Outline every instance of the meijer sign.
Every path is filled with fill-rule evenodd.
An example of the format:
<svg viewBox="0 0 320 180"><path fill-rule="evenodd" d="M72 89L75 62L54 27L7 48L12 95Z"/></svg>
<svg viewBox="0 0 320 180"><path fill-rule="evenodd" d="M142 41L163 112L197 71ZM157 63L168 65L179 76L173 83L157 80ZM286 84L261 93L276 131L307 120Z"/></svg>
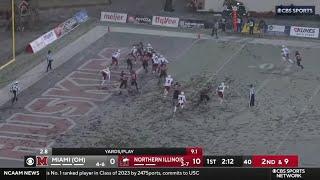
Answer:
<svg viewBox="0 0 320 180"><path fill-rule="evenodd" d="M300 27L295 26L291 26L290 32L290 36L302 37L317 38L319 37L319 28Z"/></svg>
<svg viewBox="0 0 320 180"><path fill-rule="evenodd" d="M152 25L156 25L170 27L178 27L179 23L179 18L168 17L158 16L153 16Z"/></svg>
<svg viewBox="0 0 320 180"><path fill-rule="evenodd" d="M103 21L114 22L122 23L126 23L127 19L127 14L122 13L108 12L101 12L101 19L99 20Z"/></svg>

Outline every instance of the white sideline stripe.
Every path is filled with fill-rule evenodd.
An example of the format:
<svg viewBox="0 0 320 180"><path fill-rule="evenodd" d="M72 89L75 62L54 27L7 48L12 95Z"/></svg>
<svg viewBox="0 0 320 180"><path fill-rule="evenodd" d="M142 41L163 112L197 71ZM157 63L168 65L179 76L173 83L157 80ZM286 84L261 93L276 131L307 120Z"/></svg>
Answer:
<svg viewBox="0 0 320 180"><path fill-rule="evenodd" d="M55 68L57 68L66 62L74 56L85 49L93 43L95 42L102 37L107 33L106 31L102 32L100 31L101 27L97 26L86 33L80 37L76 40L66 46L66 47L55 53L54 54L54 60L55 58L54 64ZM29 71L18 78L16 80L20 82L21 88L20 94L23 90L24 90L28 88L41 79L47 75L47 73L45 73L45 69L47 62L42 62ZM0 106L4 105L5 103L9 101L11 97L9 93L10 85L9 83L8 85L1 89L0 90Z"/></svg>

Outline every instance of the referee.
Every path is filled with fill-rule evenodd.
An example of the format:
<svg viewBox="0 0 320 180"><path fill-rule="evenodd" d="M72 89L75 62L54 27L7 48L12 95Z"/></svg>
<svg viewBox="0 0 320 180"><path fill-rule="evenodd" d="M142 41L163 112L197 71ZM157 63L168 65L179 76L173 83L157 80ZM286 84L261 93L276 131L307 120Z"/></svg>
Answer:
<svg viewBox="0 0 320 180"><path fill-rule="evenodd" d="M10 92L13 94L12 103L13 104L18 101L18 97L17 96L20 90L19 83L20 82L16 81L11 85L10 90Z"/></svg>
<svg viewBox="0 0 320 180"><path fill-rule="evenodd" d="M211 35L213 37L214 35L217 40L218 38L218 33L219 27L219 23L217 20L214 24Z"/></svg>
<svg viewBox="0 0 320 180"><path fill-rule="evenodd" d="M52 70L52 66L53 58L51 51L52 50L48 50L47 57L47 71L46 72L48 72L50 70Z"/></svg>
<svg viewBox="0 0 320 180"><path fill-rule="evenodd" d="M253 107L255 104L255 90L253 84L250 85L249 94L249 107Z"/></svg>

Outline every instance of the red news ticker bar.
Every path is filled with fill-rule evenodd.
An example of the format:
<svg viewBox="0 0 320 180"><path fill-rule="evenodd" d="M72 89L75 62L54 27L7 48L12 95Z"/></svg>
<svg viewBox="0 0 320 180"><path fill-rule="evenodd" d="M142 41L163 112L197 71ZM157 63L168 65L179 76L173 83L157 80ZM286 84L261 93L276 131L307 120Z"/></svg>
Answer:
<svg viewBox="0 0 320 180"><path fill-rule="evenodd" d="M261 167L280 167L278 168L285 167L298 167L299 165L299 157L296 155L256 155L252 156L252 167L260 168Z"/></svg>
<svg viewBox="0 0 320 180"><path fill-rule="evenodd" d="M121 167L137 167L135 168L152 167L204 167L203 158L202 156L198 156L186 155L185 156L179 155L130 155L126 156L118 156L118 166Z"/></svg>

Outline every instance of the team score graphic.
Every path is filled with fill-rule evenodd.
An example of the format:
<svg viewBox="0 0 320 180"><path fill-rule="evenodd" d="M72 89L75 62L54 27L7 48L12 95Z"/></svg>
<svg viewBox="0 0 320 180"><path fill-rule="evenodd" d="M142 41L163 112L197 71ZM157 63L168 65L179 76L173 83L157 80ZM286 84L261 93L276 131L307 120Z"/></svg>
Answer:
<svg viewBox="0 0 320 180"><path fill-rule="evenodd" d="M187 161L181 161L181 167L189 167L189 162Z"/></svg>
<svg viewBox="0 0 320 180"><path fill-rule="evenodd" d="M275 160L268 160L264 158L262 160L262 164L261 162L262 165L275 164Z"/></svg>
<svg viewBox="0 0 320 180"><path fill-rule="evenodd" d="M109 162L112 166L113 165L116 163L116 160L113 158L111 158Z"/></svg>
<svg viewBox="0 0 320 180"><path fill-rule="evenodd" d="M202 165L202 159L197 157L195 157L197 158L193 157L191 159L187 158L182 161L181 162L181 167L198 167Z"/></svg>
<svg viewBox="0 0 320 180"><path fill-rule="evenodd" d="M296 155L254 155L252 159L253 167L298 167L299 165L299 157Z"/></svg>
<svg viewBox="0 0 320 180"><path fill-rule="evenodd" d="M49 151L48 149L40 149L40 155L46 155L50 152Z"/></svg>
<svg viewBox="0 0 320 180"><path fill-rule="evenodd" d="M284 161L280 160L276 161L278 160L274 160L262 159L262 164L265 165L277 165L275 164L280 165L288 165L289 163L289 159L285 158L287 159L282 160Z"/></svg>
<svg viewBox="0 0 320 180"><path fill-rule="evenodd" d="M243 162L244 165L251 165L252 164L252 160L250 159L245 159Z"/></svg>
<svg viewBox="0 0 320 180"><path fill-rule="evenodd" d="M202 161L200 158L193 158L192 161L193 165L201 165Z"/></svg>
<svg viewBox="0 0 320 180"><path fill-rule="evenodd" d="M191 154L196 155L198 154L198 150L196 149L192 149L190 150Z"/></svg>
<svg viewBox="0 0 320 180"><path fill-rule="evenodd" d="M96 167L105 167L106 166L105 162L100 162L102 163L98 162L96 163Z"/></svg>
<svg viewBox="0 0 320 180"><path fill-rule="evenodd" d="M234 159L222 159L222 163L221 161L222 165L233 165L234 163Z"/></svg>
<svg viewBox="0 0 320 180"><path fill-rule="evenodd" d="M198 147L193 147L191 148L187 148L187 155L197 155L202 156L203 152L202 154L202 149Z"/></svg>

